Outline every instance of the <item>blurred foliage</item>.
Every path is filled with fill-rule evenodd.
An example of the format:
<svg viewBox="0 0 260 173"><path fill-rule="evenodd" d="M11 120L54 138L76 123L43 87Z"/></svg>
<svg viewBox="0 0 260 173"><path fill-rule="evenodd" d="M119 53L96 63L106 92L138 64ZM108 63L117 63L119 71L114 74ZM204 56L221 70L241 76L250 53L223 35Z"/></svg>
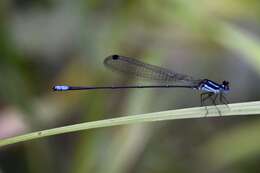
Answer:
<svg viewBox="0 0 260 173"><path fill-rule="evenodd" d="M102 62L105 57L114 54L120 54L140 58L149 63L156 64L184 73L191 74L200 78L209 78L217 81L230 80L232 91L228 96L231 102L259 100L259 74L260 70L259 35L260 0L225 0L213 1L199 0L195 1L189 0L123 0L84 0L80 1L58 0L18 0L14 1L0 0L0 133L6 132L1 123L11 116L8 111L18 118L9 122L10 130L3 137L70 124L119 116L194 106L199 104L198 94L188 90L166 90L162 89L118 91L53 93L50 88L56 84L87 85L109 85L137 83L143 82L135 79L121 77L103 68ZM0 172L111 172L115 173L128 172L259 172L258 162L259 158L259 136L257 128L260 124L257 117L232 117L228 118L215 118L192 120L184 120L144 125L109 128L48 138L12 146L0 151ZM23 124L22 128L17 128L16 124Z"/></svg>

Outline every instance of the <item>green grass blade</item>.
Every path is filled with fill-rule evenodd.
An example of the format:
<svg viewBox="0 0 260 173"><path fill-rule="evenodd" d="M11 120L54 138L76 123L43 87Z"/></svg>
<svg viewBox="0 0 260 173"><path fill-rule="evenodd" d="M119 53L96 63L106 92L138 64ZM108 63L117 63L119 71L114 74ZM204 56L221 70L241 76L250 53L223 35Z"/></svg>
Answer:
<svg viewBox="0 0 260 173"><path fill-rule="evenodd" d="M205 107L196 107L192 108L189 108L174 110L159 112L143 114L109 119L102 120L71 125L56 128L29 133L27 134L0 140L0 147L24 141L28 141L34 139L50 136L67 133L90 129L105 127L117 126L122 125L133 124L147 122L159 121L179 119L196 118L201 118L205 117ZM223 105L218 106L221 110L222 116L243 115L251 115L260 114L260 100L255 102L249 102L241 103L229 104L229 108ZM215 117L219 115L214 106L209 106L208 108L209 112L207 117Z"/></svg>

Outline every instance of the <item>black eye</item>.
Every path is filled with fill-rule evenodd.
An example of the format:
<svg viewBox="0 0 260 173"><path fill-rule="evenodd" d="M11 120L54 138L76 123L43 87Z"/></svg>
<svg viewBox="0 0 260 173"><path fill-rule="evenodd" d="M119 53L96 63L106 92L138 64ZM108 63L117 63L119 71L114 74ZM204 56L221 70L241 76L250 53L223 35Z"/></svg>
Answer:
<svg viewBox="0 0 260 173"><path fill-rule="evenodd" d="M229 82L228 81L223 81L223 85L227 85L225 86L229 85Z"/></svg>
<svg viewBox="0 0 260 173"><path fill-rule="evenodd" d="M117 55L112 55L112 59L115 60L119 59L119 56Z"/></svg>

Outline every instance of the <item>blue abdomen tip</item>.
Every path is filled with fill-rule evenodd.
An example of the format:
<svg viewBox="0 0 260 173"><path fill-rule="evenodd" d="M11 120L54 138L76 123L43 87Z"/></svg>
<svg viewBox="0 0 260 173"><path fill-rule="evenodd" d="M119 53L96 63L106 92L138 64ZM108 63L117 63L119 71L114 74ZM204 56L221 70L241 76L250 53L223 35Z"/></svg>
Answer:
<svg viewBox="0 0 260 173"><path fill-rule="evenodd" d="M55 91L64 91L69 90L69 86L54 86L53 89Z"/></svg>

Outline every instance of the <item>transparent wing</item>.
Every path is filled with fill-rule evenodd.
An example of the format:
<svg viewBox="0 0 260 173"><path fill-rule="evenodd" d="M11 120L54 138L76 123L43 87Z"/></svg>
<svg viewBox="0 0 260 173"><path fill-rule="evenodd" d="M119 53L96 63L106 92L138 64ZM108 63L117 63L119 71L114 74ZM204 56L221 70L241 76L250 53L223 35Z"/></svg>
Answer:
<svg viewBox="0 0 260 173"><path fill-rule="evenodd" d="M143 62L137 60L133 58L121 56L119 55L114 55L107 57L104 61L105 66L113 70L115 70L128 75L132 75L149 79L166 82L182 82L189 83L195 85L196 85L202 80L200 79L195 79L192 77L187 75L174 72L170 70L153 65L147 64Z"/></svg>

